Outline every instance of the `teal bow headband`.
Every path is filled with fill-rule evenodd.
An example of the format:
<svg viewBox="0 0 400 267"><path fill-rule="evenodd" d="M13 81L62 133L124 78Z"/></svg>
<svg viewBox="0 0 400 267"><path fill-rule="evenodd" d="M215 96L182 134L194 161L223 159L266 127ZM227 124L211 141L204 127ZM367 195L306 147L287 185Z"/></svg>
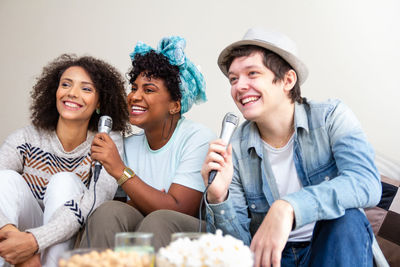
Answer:
<svg viewBox="0 0 400 267"><path fill-rule="evenodd" d="M133 52L130 55L132 62L136 54L144 55L152 50L163 55L168 58L170 64L177 66L179 68L181 84L180 85L180 89L182 97L181 100L181 114L185 113L192 107L193 103L199 104L207 100L205 90L205 81L203 76L196 66L185 56L184 49L186 46L186 42L184 38L177 36L172 36L170 37L166 37L160 40L157 50L140 41L136 45Z"/></svg>

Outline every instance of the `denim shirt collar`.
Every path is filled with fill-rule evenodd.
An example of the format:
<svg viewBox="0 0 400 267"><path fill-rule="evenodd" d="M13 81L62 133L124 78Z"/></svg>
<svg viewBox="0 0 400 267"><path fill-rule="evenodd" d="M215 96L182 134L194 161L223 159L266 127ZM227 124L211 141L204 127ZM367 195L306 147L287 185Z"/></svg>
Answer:
<svg viewBox="0 0 400 267"><path fill-rule="evenodd" d="M248 134L247 150L246 151L250 154L251 149L254 149L257 155L262 159L263 159L263 153L262 140L257 126L255 122L251 121L250 120L248 126L247 130L249 131Z"/></svg>
<svg viewBox="0 0 400 267"><path fill-rule="evenodd" d="M308 128L309 123L308 122L308 118L306 108L307 105L298 103L299 102L295 102L295 112L294 117L296 133L297 135L297 132L298 128L302 128L309 132L309 126Z"/></svg>

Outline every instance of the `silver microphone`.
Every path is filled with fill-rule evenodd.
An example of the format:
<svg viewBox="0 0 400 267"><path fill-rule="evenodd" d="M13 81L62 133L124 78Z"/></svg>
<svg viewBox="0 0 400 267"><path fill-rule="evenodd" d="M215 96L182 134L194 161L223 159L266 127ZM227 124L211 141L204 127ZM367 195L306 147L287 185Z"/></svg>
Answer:
<svg viewBox="0 0 400 267"><path fill-rule="evenodd" d="M101 133L105 133L109 134L112 128L113 122L111 117L106 115L104 115L99 118L98 127L98 132ZM101 163L97 161L95 161L95 166L101 166Z"/></svg>
<svg viewBox="0 0 400 267"><path fill-rule="evenodd" d="M113 122L111 117L106 115L104 115L99 118L98 127L98 132L101 133L105 133L109 134L112 129Z"/></svg>
<svg viewBox="0 0 400 267"><path fill-rule="evenodd" d="M113 122L111 117L106 115L104 115L99 118L98 127L98 132L101 133L105 133L109 134L112 129ZM101 163L99 161L95 161L94 179L96 183L97 182L99 175L100 171L102 167Z"/></svg>
<svg viewBox="0 0 400 267"><path fill-rule="evenodd" d="M228 145L233 134L237 127L239 122L239 118L233 113L232 112L228 112L224 117L223 121L222 122L222 126L221 130L220 139L221 139ZM213 170L209 173L208 184L211 184L215 178L217 171Z"/></svg>

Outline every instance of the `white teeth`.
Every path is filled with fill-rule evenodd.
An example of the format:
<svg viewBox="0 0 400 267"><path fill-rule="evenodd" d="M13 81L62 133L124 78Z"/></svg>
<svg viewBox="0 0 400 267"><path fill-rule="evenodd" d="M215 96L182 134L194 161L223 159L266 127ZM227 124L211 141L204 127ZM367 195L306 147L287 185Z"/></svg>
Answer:
<svg viewBox="0 0 400 267"><path fill-rule="evenodd" d="M243 105L253 101L256 101L260 98L258 97L249 97L247 98L241 100L243 101L241 101Z"/></svg>
<svg viewBox="0 0 400 267"><path fill-rule="evenodd" d="M74 108L79 107L79 105L71 102L65 102L65 104L66 106Z"/></svg>
<svg viewBox="0 0 400 267"><path fill-rule="evenodd" d="M146 109L142 107L138 106L132 106L132 111L145 111Z"/></svg>

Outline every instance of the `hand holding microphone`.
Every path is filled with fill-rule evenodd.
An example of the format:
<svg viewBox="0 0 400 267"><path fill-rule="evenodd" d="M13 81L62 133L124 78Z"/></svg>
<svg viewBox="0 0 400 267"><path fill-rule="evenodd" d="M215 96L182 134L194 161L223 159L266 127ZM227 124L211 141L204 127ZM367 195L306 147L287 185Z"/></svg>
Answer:
<svg viewBox="0 0 400 267"><path fill-rule="evenodd" d="M239 120L237 116L229 111L224 117L221 130L220 139L221 139L228 145L233 134L238 125ZM214 180L217 173L217 171L216 170L212 170L209 174L208 183L209 186L213 181Z"/></svg>
<svg viewBox="0 0 400 267"><path fill-rule="evenodd" d="M221 154L226 150L232 136L238 125L239 121L238 117L234 113L228 112L223 118L221 131L220 138L223 142L222 145L220 140L216 140L210 144L208 154L202 168L201 172L204 180L207 184L205 191L203 193L203 199L200 203L199 212L199 217L201 223L202 209L202 205L205 200L208 190L217 175L218 171L212 168L218 165L221 166ZM224 200L219 199L224 199L227 194L227 191L232 178L231 150L229 148L227 157L222 160L228 163L229 167L224 168L223 172L225 173L225 179L218 180L210 190L212 197L207 196L209 203L218 203ZM201 224L200 222L199 227L199 232L201 232Z"/></svg>
<svg viewBox="0 0 400 267"><path fill-rule="evenodd" d="M106 115L104 115L100 117L98 124L98 132L100 133L104 133L109 134L112 128L112 124L113 124L112 118ZM94 177L94 181L97 182L99 176L100 170L101 172L102 164L98 161L96 160L94 166L95 164Z"/></svg>

